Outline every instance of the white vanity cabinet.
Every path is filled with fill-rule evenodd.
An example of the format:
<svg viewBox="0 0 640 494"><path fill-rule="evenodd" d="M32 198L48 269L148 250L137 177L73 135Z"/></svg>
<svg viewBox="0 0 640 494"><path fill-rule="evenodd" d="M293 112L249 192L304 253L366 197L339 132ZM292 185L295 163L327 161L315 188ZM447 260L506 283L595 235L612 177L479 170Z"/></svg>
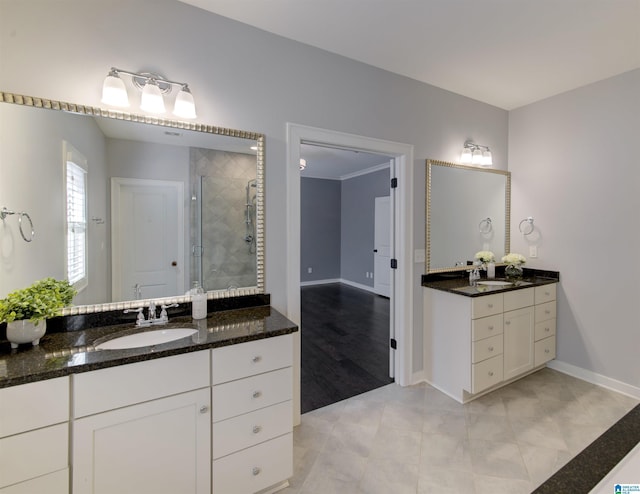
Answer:
<svg viewBox="0 0 640 494"><path fill-rule="evenodd" d="M63 377L0 389L0 494L31 494L41 492L49 494L65 494L69 492L69 461L68 448L69 426L69 377Z"/></svg>
<svg viewBox="0 0 640 494"><path fill-rule="evenodd" d="M425 358L426 379L429 383L460 402L469 401L485 391L523 376L555 357L556 283L476 297L470 297L430 288L424 290Z"/></svg>
<svg viewBox="0 0 640 494"><path fill-rule="evenodd" d="M292 368L293 340L291 335L286 335L211 350L212 415L213 494L248 494L284 486L293 473L292 410Z"/></svg>
<svg viewBox="0 0 640 494"><path fill-rule="evenodd" d="M73 436L73 494L150 493L162 493L201 494L210 493L211 480L210 473L210 423L209 350L103 369L72 376L74 389L72 438Z"/></svg>

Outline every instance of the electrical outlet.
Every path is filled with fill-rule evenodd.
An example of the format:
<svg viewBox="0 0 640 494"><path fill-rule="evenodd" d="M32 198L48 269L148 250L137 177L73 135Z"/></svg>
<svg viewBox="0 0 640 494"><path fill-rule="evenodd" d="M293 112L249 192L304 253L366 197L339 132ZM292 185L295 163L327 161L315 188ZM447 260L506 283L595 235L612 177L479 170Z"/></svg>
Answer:
<svg viewBox="0 0 640 494"><path fill-rule="evenodd" d="M538 256L537 246L535 245L530 245L529 248L529 257L532 258L537 258Z"/></svg>
<svg viewBox="0 0 640 494"><path fill-rule="evenodd" d="M312 267L308 267L308 272L309 274L313 272Z"/></svg>

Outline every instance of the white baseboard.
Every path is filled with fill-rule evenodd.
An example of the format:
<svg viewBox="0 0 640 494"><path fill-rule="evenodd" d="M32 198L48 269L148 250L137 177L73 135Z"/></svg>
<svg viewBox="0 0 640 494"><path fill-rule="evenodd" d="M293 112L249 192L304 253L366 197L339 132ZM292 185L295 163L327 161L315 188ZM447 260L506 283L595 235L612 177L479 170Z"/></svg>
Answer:
<svg viewBox="0 0 640 494"><path fill-rule="evenodd" d="M301 282L299 286L309 286L326 284L335 283L341 283L347 285L370 292L375 293L374 289L373 287L340 278L341 279L331 279L317 280Z"/></svg>
<svg viewBox="0 0 640 494"><path fill-rule="evenodd" d="M583 368L578 367L568 363L556 360L552 360L546 364L550 368L569 375L620 393L640 400L640 388L594 372Z"/></svg>
<svg viewBox="0 0 640 494"><path fill-rule="evenodd" d="M426 374L424 370L420 370L422 371L414 372L411 379L411 385L414 385L422 383L428 383L427 379L426 378Z"/></svg>

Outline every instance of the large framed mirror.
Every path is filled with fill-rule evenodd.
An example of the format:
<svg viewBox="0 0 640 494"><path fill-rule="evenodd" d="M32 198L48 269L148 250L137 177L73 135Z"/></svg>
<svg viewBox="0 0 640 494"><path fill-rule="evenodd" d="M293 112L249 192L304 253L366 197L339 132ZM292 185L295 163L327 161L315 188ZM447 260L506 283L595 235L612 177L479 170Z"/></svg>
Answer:
<svg viewBox="0 0 640 494"><path fill-rule="evenodd" d="M473 261L476 252L483 250L493 251L498 262L510 250L510 211L511 177L508 171L467 166L435 160L426 160L426 274L460 270L464 270L468 261Z"/></svg>
<svg viewBox="0 0 640 494"><path fill-rule="evenodd" d="M140 305L151 299L166 299L168 303L188 301L186 295L196 281L208 291L210 299L264 293L264 200L265 139L263 134L196 123L169 120L44 99L0 92L0 210L6 209L0 224L0 299L13 290L30 285L34 281L48 276L74 281L79 293L65 315L112 310Z"/></svg>

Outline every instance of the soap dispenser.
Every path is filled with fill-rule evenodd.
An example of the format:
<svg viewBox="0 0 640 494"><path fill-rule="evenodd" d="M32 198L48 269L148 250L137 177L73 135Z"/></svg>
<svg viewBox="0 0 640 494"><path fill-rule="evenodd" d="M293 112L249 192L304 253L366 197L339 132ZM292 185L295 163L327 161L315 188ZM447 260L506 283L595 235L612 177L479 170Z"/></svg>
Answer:
<svg viewBox="0 0 640 494"><path fill-rule="evenodd" d="M192 314L192 318L197 320L200 319L205 319L207 316L207 296L204 290L200 285L199 281L194 281L192 291L191 289Z"/></svg>

